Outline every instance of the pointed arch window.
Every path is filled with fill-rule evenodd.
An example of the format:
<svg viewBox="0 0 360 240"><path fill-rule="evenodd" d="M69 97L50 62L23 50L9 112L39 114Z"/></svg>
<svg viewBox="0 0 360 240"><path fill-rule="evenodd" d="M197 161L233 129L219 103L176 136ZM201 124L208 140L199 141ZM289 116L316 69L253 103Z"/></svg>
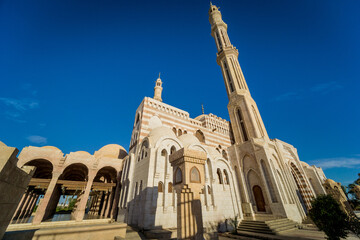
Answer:
<svg viewBox="0 0 360 240"><path fill-rule="evenodd" d="M173 186L171 182L169 182L168 185L168 193L172 193L173 191Z"/></svg>
<svg viewBox="0 0 360 240"><path fill-rule="evenodd" d="M160 182L162 181L158 182L158 192L160 193L161 192L162 194L164 186L162 182Z"/></svg>
<svg viewBox="0 0 360 240"><path fill-rule="evenodd" d="M215 34L220 51L222 48L222 43L219 35L216 31Z"/></svg>
<svg viewBox="0 0 360 240"><path fill-rule="evenodd" d="M172 146L170 150L170 154L173 154L176 150L175 146Z"/></svg>
<svg viewBox="0 0 360 240"><path fill-rule="evenodd" d="M175 184L181 183L182 181L182 172L180 168L178 167L175 172Z"/></svg>
<svg viewBox="0 0 360 240"><path fill-rule="evenodd" d="M228 66L225 60L223 61L224 69L224 70L226 74L226 76L228 80L230 91L231 92L235 91L234 90L233 82L232 80Z"/></svg>
<svg viewBox="0 0 360 240"><path fill-rule="evenodd" d="M240 127L242 131L242 136L244 141L248 141L248 138L245 126L245 123L240 109L237 109L237 113L239 121Z"/></svg>
<svg viewBox="0 0 360 240"><path fill-rule="evenodd" d="M199 170L195 167L193 167L190 171L190 182L199 183L201 182L200 175L200 174Z"/></svg>
<svg viewBox="0 0 360 240"><path fill-rule="evenodd" d="M227 171L224 169L224 183L227 185L229 185L229 179Z"/></svg>
<svg viewBox="0 0 360 240"><path fill-rule="evenodd" d="M223 184L223 182L222 173L220 169L218 167L217 172L219 184Z"/></svg>

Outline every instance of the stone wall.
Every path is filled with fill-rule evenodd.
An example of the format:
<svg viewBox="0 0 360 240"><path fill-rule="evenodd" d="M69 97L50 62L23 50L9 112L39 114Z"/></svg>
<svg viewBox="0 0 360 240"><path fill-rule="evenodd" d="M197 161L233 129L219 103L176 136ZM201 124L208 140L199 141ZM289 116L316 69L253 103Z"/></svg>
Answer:
<svg viewBox="0 0 360 240"><path fill-rule="evenodd" d="M17 157L18 149L11 147L6 146L4 143L0 142L0 207L1 211L0 218L0 239L2 239L4 233L7 227L10 223L15 211L22 197L35 170L35 167L25 166L22 168L17 168Z"/></svg>

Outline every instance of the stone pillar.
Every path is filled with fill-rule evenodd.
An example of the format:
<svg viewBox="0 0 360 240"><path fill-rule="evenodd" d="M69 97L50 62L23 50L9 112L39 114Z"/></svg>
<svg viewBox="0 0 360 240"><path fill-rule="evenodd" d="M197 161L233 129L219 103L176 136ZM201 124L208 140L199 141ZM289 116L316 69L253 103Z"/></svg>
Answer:
<svg viewBox="0 0 360 240"><path fill-rule="evenodd" d="M36 203L39 197L39 194L35 194L33 203L31 207L29 212L28 213L29 218L31 216L36 205Z"/></svg>
<svg viewBox="0 0 360 240"><path fill-rule="evenodd" d="M37 194L36 193L32 193L32 197L31 198L28 206L23 217L25 217L25 218L31 215L31 212L33 208L35 203L36 203L37 198Z"/></svg>
<svg viewBox="0 0 360 240"><path fill-rule="evenodd" d="M19 216L21 212L22 208L23 207L29 192L28 193L28 188L25 193L23 195L19 204L18 205L14 215L12 219L12 220L16 220Z"/></svg>
<svg viewBox="0 0 360 240"><path fill-rule="evenodd" d="M200 196L201 191L204 187L205 179L205 163L207 159L207 156L205 152L201 151L182 148L170 156L170 162L173 167L174 185L177 197L177 239L191 239L198 240L203 239L203 229L202 210Z"/></svg>
<svg viewBox="0 0 360 240"><path fill-rule="evenodd" d="M49 202L53 194L53 192L56 186L58 179L61 174L60 172L53 172L53 175L51 180L49 184L45 194L44 197L41 202L40 202L35 215L32 223L35 224L40 224L43 220L47 210Z"/></svg>
<svg viewBox="0 0 360 240"><path fill-rule="evenodd" d="M104 194L106 195L105 196L103 202L100 216L104 216L105 215L105 211L107 207L109 195L109 192L108 192Z"/></svg>
<svg viewBox="0 0 360 240"><path fill-rule="evenodd" d="M95 174L90 175L89 173L88 181L85 189L84 192L81 197L79 204L77 206L75 213L74 212L75 221L82 221L84 217L85 213L86 206L89 196L90 192L93 182L95 175Z"/></svg>
<svg viewBox="0 0 360 240"><path fill-rule="evenodd" d="M28 186L30 180L35 171L35 167L29 166L24 166L21 168L17 167L18 160L17 156L18 152L18 149L11 147L6 146L4 143L0 142L0 210L0 239L2 239L5 232L7 228L10 223L13 216Z"/></svg>
<svg viewBox="0 0 360 240"><path fill-rule="evenodd" d="M114 193L113 189L110 193L109 191L109 196L107 206L104 217L107 218L109 217L109 215L112 205L112 202L114 197ZM110 217L111 219L111 216Z"/></svg>
<svg viewBox="0 0 360 240"><path fill-rule="evenodd" d="M33 192L31 191L29 192L28 192L25 202L21 209L21 211L18 217L19 219L25 217L26 212L29 206L33 196Z"/></svg>

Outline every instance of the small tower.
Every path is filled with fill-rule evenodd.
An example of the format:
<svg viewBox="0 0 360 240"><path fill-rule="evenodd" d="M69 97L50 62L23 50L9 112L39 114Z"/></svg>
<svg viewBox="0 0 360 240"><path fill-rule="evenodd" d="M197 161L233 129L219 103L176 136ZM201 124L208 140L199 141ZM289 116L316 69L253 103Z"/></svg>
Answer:
<svg viewBox="0 0 360 240"><path fill-rule="evenodd" d="M159 72L159 76L157 80L156 79L156 84L154 88L154 97L153 97L154 99L162 102L162 97L161 99L162 91L162 82L160 78L160 74Z"/></svg>

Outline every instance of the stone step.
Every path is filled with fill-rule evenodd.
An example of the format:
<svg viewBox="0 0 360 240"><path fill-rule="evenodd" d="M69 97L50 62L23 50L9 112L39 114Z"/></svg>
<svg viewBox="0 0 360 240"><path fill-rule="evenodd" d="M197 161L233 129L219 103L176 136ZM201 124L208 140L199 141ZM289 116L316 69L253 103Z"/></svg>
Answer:
<svg viewBox="0 0 360 240"><path fill-rule="evenodd" d="M239 227L238 230L239 231L247 232L260 233L266 234L275 235L275 233L271 231L265 231L257 229L253 229L243 228Z"/></svg>

